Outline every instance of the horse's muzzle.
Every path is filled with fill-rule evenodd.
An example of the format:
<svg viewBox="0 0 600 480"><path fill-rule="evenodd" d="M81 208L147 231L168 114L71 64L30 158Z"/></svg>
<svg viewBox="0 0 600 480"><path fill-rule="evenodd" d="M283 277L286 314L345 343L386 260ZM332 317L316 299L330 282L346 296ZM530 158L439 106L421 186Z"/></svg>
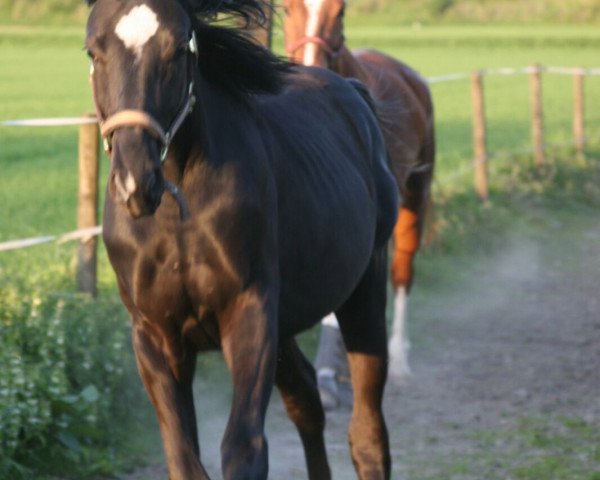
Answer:
<svg viewBox="0 0 600 480"><path fill-rule="evenodd" d="M162 196L165 190L165 183L162 174L159 170L146 174L140 181L136 181L129 171L124 176L118 172L114 171L110 177L109 192L116 203L125 206L133 218L137 218L154 214L160 205Z"/></svg>

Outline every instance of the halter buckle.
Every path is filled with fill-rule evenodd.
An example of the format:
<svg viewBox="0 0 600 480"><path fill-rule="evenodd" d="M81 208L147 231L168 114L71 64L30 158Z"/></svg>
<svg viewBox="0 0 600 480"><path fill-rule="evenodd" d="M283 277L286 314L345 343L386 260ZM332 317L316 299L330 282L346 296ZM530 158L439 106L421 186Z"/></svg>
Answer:
<svg viewBox="0 0 600 480"><path fill-rule="evenodd" d="M198 54L198 48L196 36L195 31L192 31L192 34L188 44L188 48L190 52L197 56Z"/></svg>

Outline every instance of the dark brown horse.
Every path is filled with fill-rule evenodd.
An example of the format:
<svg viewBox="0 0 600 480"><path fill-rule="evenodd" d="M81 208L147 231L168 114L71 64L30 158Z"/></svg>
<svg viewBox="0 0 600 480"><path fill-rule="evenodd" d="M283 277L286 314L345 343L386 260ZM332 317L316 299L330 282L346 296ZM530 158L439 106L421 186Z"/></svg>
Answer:
<svg viewBox="0 0 600 480"><path fill-rule="evenodd" d="M201 460L192 390L196 355L203 350L221 348L231 374L233 389L231 413L221 446L224 479L267 479L268 457L264 423L273 383L277 386L302 439L310 479L330 479L323 437L324 415L316 387L314 371L297 346L294 335L316 323L325 313L336 310L348 349L356 398L349 430L352 457L360 478L389 478L391 467L387 432L381 407L387 367L385 321L386 247L397 214L398 190L387 166L385 145L365 88L324 70L290 66L236 31L209 24L206 19L223 12L261 17L261 5L255 0L228 2L201 0L95 0L87 24L86 47L93 62L92 83L101 128L111 160L104 217L104 239L124 304L131 315L133 344L140 374L157 414L171 480L207 479Z"/></svg>
<svg viewBox="0 0 600 480"><path fill-rule="evenodd" d="M430 93L425 81L410 67L380 52L372 50L349 51L345 45L343 32L344 0L285 0L285 35L286 49L291 58L298 63L327 67L345 77L357 78L366 85L377 102L380 109L381 124L390 158L390 166L402 194L403 201L394 231L394 245L392 265L392 281L395 291L394 320L390 342L390 372L400 377L408 372L407 354L408 342L404 337L404 323L406 303L406 295L410 290L413 278L413 258L419 247L434 167L435 147L433 110Z"/></svg>

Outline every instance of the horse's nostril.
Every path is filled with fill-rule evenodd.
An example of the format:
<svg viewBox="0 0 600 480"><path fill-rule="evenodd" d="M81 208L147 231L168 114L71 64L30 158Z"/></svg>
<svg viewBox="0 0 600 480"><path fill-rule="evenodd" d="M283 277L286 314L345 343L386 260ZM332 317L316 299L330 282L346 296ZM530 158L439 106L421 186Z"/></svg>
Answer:
<svg viewBox="0 0 600 480"><path fill-rule="evenodd" d="M151 193L154 189L156 185L157 182L156 175L153 174L148 177L146 181L145 190L147 193Z"/></svg>

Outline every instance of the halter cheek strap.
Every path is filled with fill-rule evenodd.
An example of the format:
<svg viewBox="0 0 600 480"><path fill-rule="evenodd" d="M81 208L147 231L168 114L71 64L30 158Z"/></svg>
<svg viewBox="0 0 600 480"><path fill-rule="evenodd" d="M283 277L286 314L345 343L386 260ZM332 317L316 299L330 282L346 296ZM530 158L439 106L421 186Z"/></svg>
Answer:
<svg viewBox="0 0 600 480"><path fill-rule="evenodd" d="M115 131L121 128L128 127L141 127L149 133L162 144L160 158L163 163L166 159L170 143L188 115L192 110L195 103L195 97L193 92L194 86L193 80L190 80L185 100L171 124L169 130L165 131L157 120L151 115L143 110L129 109L122 110L104 119L98 110L98 116L100 123L101 134L103 138L105 151L109 156L112 152L112 136ZM191 38L188 44L188 50L196 59L198 54L197 39L193 31ZM90 72L90 76L94 74L92 65Z"/></svg>
<svg viewBox="0 0 600 480"><path fill-rule="evenodd" d="M193 80L189 85L188 92L184 103L173 121L169 130L165 132L160 123L145 111L128 109L120 111L101 122L101 134L104 140L104 146L106 153L110 155L112 151L112 135L118 128L139 126L149 133L162 144L160 159L163 163L166 159L170 143L188 115L192 110L195 103L195 97L193 94Z"/></svg>

